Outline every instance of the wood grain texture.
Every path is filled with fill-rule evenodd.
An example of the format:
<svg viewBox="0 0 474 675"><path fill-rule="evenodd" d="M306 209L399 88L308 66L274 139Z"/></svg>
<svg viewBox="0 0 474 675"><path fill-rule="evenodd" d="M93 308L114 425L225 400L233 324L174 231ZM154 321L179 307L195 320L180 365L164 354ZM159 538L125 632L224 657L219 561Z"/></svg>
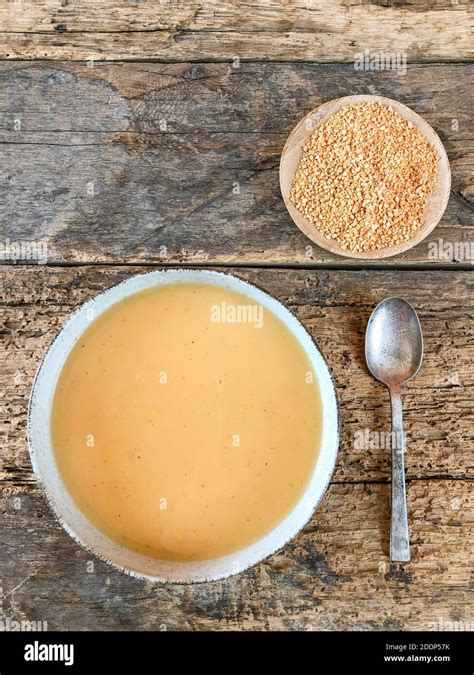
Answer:
<svg viewBox="0 0 474 675"><path fill-rule="evenodd" d="M36 486L3 486L0 492L0 562L4 595L0 611L0 619L45 621L50 630L367 630L454 630L472 630L473 601L470 583L472 572L468 543L473 538L472 499L465 482L446 480L412 480L407 487L413 562L402 566L388 563L389 486L384 484L332 484L314 516L304 530L281 551L248 571L223 581L188 586L153 584L126 576L94 558L75 543L54 520Z"/></svg>
<svg viewBox="0 0 474 675"><path fill-rule="evenodd" d="M461 60L472 57L473 50L469 35L470 6L462 0L457 3L420 1L391 3L354 0L306 1L288 0L283 3L273 0L245 3L229 0L197 2L193 1L153 2L69 2L54 0L8 2L1 0L0 58L20 59L89 59L185 61L196 60L228 61L235 57L254 60L353 61L355 54L365 49L404 53L410 61L425 60Z"/></svg>
<svg viewBox="0 0 474 675"><path fill-rule="evenodd" d="M470 550L466 543L472 540L473 356L473 281L470 272L426 272L260 269L239 269L238 274L272 292L294 310L317 339L334 373L341 410L341 446L334 481L307 528L280 552L249 571L225 581L195 586L154 585L119 574L78 547L55 521L38 490L28 458L25 434L27 399L36 369L45 349L74 307L108 286L147 268L123 266L33 267L0 267L2 361L0 422L3 442L1 472L0 566L4 592L0 619L46 621L50 629L187 630L345 630L470 629L473 613ZM355 435L366 429L377 433L389 430L388 393L368 375L363 362L363 338L366 322L375 303L391 293L405 296L419 311L425 336L426 355L422 371L406 388L404 396L407 443L408 497L413 558L409 565L390 565L388 558L389 499L389 452L372 447L356 448Z"/></svg>
<svg viewBox="0 0 474 675"><path fill-rule="evenodd" d="M285 208L279 189L278 168L281 150L291 129L305 114L324 101L348 94L374 93L400 100L424 117L438 133L447 148L453 176L451 198L446 213L429 238L396 259L396 264L456 264L472 260L473 182L471 169L474 152L470 99L473 65L428 65L411 67L406 74L357 72L349 65L271 64L242 64L237 68L223 64L98 64L92 68L77 63L0 63L0 144L2 150L0 220L1 239L47 242L51 262L128 262L328 265L343 261L346 266L359 262L341 258L318 247L297 230ZM455 245L464 244L469 255L463 254Z"/></svg>
<svg viewBox="0 0 474 675"><path fill-rule="evenodd" d="M422 371L404 390L405 426L407 437L406 469L408 478L473 478L472 450L474 441L474 417L472 406L474 379L474 347L472 318L474 314L473 277L469 272L451 272L449 285L440 272L419 272L333 271L266 269L239 269L237 274L264 288L292 308L317 340L334 374L341 411L341 444L334 482L388 481L390 474L390 455L387 450L371 447L358 448L361 432L388 432L390 425L388 393L369 375L364 362L364 339L366 323L375 304L388 295L400 295L413 304L420 316L425 338L425 354ZM1 271L1 312L4 353L1 381L3 393L1 433L4 439L2 479L15 484L33 484L35 480L30 468L25 436L27 402L33 378L44 351L72 310L100 291L145 268L97 266L59 268L2 266Z"/></svg>
<svg viewBox="0 0 474 675"><path fill-rule="evenodd" d="M469 541L473 539L472 479L474 356L472 275L467 270L473 258L473 218L472 43L469 31L471 12L467 2L431 1L294 0L239 3L232 0L111 2L52 0L0 2L0 245L21 242L47 245L49 266L0 265L0 512L0 619L46 621L50 629L187 630L473 630L474 609ZM106 287L148 268L149 263L233 265L235 273L267 289L294 310L316 338L334 373L341 410L341 448L332 484L306 529L280 552L245 573L221 582L191 586L157 586L117 572L78 547L55 521L36 485L26 446L27 401L35 371L47 346L74 308ZM433 126L448 150L453 177L451 199L441 223L425 242L393 260L377 261L378 269L351 269L352 262L317 248L291 223L277 185L280 154L291 128L312 109L331 98L366 93L392 97L413 108ZM366 448L358 447L359 434L389 430L388 392L368 375L363 358L364 327L374 305L383 298L397 293L415 305L422 322L426 349L422 371L404 390L407 483L413 560L406 566L388 562L390 456L369 435ZM366 50L397 53L408 60L408 71L355 71L355 55ZM445 257L434 256L432 244L444 245Z"/></svg>

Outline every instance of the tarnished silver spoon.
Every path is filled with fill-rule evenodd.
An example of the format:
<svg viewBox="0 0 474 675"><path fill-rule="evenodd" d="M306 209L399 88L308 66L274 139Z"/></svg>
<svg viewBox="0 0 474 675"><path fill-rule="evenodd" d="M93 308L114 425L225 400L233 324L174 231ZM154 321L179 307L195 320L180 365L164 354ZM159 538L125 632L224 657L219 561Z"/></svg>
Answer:
<svg viewBox="0 0 474 675"><path fill-rule="evenodd" d="M404 468L404 445L401 386L418 372L423 359L423 338L420 323L415 310L407 301L397 297L390 297L378 304L374 310L367 325L365 347L366 362L372 375L388 387L391 399L392 421L391 445L392 449L392 497L390 547L390 557L391 561L410 562L410 551L408 525Z"/></svg>

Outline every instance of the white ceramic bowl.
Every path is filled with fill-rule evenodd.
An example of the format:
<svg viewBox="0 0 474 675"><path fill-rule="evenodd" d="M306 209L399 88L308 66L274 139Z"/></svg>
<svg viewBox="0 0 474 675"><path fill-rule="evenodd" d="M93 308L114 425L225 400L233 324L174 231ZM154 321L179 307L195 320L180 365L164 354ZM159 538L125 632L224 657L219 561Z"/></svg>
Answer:
<svg viewBox="0 0 474 675"><path fill-rule="evenodd" d="M249 283L229 274L205 270L170 269L155 271L133 277L106 290L80 307L70 318L50 346L37 373L33 386L28 415L28 436L31 461L39 483L53 511L66 531L79 543L102 560L131 575L153 581L184 583L215 580L237 573L260 561L276 551L297 534L310 518L328 486L336 460L338 444L338 411L334 385L326 362L309 334L296 317L276 299ZM151 287L178 282L207 283L240 292L271 311L281 319L303 347L318 379L323 405L323 425L321 449L306 491L286 518L275 528L255 543L234 554L204 561L188 562L163 561L135 552L116 543L96 528L80 510L69 494L59 474L53 451L50 432L50 416L56 383L70 351L90 324L91 320L125 297Z"/></svg>

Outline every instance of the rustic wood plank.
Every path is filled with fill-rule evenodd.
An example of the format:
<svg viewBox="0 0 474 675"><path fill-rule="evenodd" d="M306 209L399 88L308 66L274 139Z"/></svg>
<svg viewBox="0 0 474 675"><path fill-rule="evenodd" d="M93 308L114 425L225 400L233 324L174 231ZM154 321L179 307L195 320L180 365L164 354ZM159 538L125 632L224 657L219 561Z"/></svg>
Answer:
<svg viewBox="0 0 474 675"><path fill-rule="evenodd" d="M474 355L472 278L466 271L434 272L438 262L456 267L460 252L472 259L473 142L470 95L473 69L469 27L470 8L466 2L415 0L390 4L357 0L258 2L64 2L60 0L0 2L0 88L0 187L0 242L47 243L49 263L89 263L82 267L0 267L0 328L2 351L0 418L0 586L3 590L0 620L47 621L49 629L240 630L473 630L472 565L468 543L473 540L472 479ZM335 377L341 409L341 450L330 490L306 529L277 555L243 574L222 582L189 587L154 585L121 575L80 549L56 523L37 488L24 440L27 401L34 373L44 351L73 308L109 285L147 267L88 265L96 262L153 263L284 264L302 269L237 269L239 275L261 285L288 304L306 324L328 358ZM453 170L453 194L443 221L427 241L406 254L381 265L431 266L432 271L329 271L309 266L352 265L316 248L291 224L278 191L278 155L291 128L309 110L329 98L366 92L398 98L424 116L445 142ZM387 392L367 374L363 361L363 333L373 304L389 294L403 295L417 307L423 324L426 350L423 370L405 390L408 494L413 560L409 565L392 565L388 562L390 461L387 449L355 447L358 433L388 431L389 415ZM408 59L408 72L356 72L354 56L363 50L394 52ZM447 244L445 260L431 257L429 244Z"/></svg>
<svg viewBox="0 0 474 675"><path fill-rule="evenodd" d="M0 565L4 595L0 611L0 619L45 621L49 630L230 630L472 630L473 598L469 585L472 572L468 542L473 538L471 486L464 481L412 480L407 487L412 545L412 562L402 566L389 564L387 554L389 519L389 485L332 485L307 527L280 552L252 569L224 581L190 586L153 584L131 578L109 567L81 549L57 524L36 487L24 486L14 488L7 483L0 492Z"/></svg>
<svg viewBox="0 0 474 675"><path fill-rule="evenodd" d="M94 67L68 63L5 63L0 64L0 142L2 153L0 217L1 239L47 242L51 262L190 262L246 264L278 263L300 265L342 263L346 266L360 262L339 258L313 245L290 220L279 191L278 170L280 152L291 128L310 110L325 100L349 94L370 92L398 99L414 108L438 131L447 148L453 174L452 196L445 216L427 240L403 255L376 263L384 265L403 264L470 263L474 257L472 197L474 193L471 168L474 154L471 108L472 64L411 66L406 74L355 72L350 65L270 64L242 64L237 68L224 64L98 64Z"/></svg>
<svg viewBox="0 0 474 675"><path fill-rule="evenodd" d="M182 60L207 60L228 61L235 57L254 60L353 61L355 54L365 49L404 53L410 61L423 60L460 60L471 57L473 52L469 36L469 4L463 0L457 3L420 1L388 3L357 0L333 0L327 2L288 0L282 4L273 0L237 4L234 0L166 2L65 2L58 0L8 2L2 0L0 58L47 59Z"/></svg>
<svg viewBox="0 0 474 675"><path fill-rule="evenodd" d="M341 444L334 482L387 481L390 475L390 452L384 446L382 433L390 431L389 394L368 374L364 361L364 338L366 323L375 304L388 295L399 295L412 302L419 313L425 335L425 354L422 371L405 387L404 400L407 441L406 468L408 478L473 478L472 448L474 441L474 415L472 407L474 376L472 365L474 361L473 318L474 312L473 275L468 272L444 272L342 271L263 269L238 269L238 275L256 283L280 299L296 312L318 342L334 374L341 411ZM58 268L22 266L18 268L3 266L0 270L2 280L0 302L1 333L4 355L0 383L4 394L0 409L0 434L4 438L3 465L0 469L0 477L17 485L34 483L25 439L27 402L33 378L45 349L73 309L102 290L145 268L94 266Z"/></svg>

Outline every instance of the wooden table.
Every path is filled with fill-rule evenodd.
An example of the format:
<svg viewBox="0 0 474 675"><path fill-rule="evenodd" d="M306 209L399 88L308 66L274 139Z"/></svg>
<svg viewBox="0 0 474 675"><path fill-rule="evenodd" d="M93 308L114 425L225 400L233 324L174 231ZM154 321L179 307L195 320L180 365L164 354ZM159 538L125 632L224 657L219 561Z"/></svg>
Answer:
<svg viewBox="0 0 474 675"><path fill-rule="evenodd" d="M474 434L473 391L474 384L472 178L472 73L468 5L464 2L361 3L357 0L241 3L228 2L46 2L0 3L1 242L47 246L47 264L7 259L1 267L2 362L0 574L3 591L0 619L46 621L50 629L375 630L473 628L472 576L472 455ZM316 338L334 373L342 416L340 455L330 488L307 528L280 552L245 573L217 583L188 586L155 585L120 574L79 548L56 522L40 494L31 469L25 436L27 403L33 376L45 349L73 309L111 284L152 267L185 264L224 268L267 289L293 309ZM437 131L447 147L453 174L452 194L445 216L430 238L400 257L365 264L329 254L312 245L291 222L279 194L278 158L289 131L304 114L323 101L358 92L394 97L418 111ZM422 320L426 351L422 372L406 388L404 399L408 442L406 465L413 561L397 566L388 561L390 453L377 447L357 449L360 431L383 432L389 429L388 393L365 370L363 348L365 325L374 304L388 295L402 295L416 307ZM397 53L408 60L408 71L355 71L355 54L366 51Z"/></svg>

